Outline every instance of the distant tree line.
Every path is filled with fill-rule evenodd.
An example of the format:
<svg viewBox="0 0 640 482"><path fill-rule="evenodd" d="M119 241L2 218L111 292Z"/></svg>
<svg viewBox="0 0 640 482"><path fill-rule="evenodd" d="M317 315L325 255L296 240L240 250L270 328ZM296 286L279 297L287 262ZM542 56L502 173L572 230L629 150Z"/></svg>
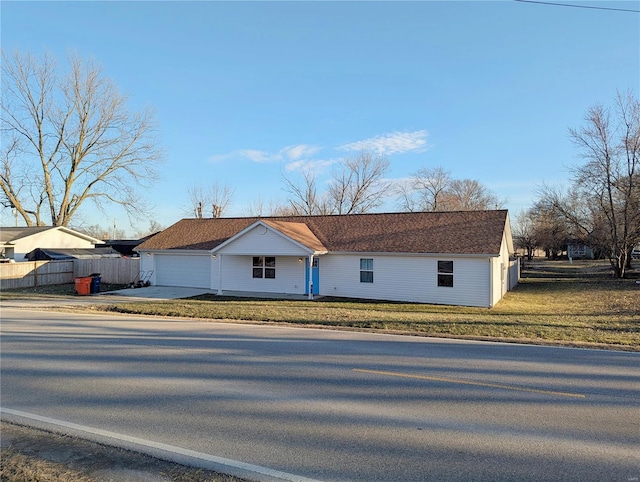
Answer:
<svg viewBox="0 0 640 482"><path fill-rule="evenodd" d="M543 248L550 257L556 257L566 246L568 241L580 242L592 248L596 256L609 259L615 276L622 278L632 262L632 251L640 242L640 101L630 92L617 96L612 106L595 105L587 111L582 128L569 130L569 134L579 153L582 162L572 167L570 187L565 191L547 186L541 186L539 198L532 208L518 216L514 228L514 238L518 246L526 250L530 258L535 248Z"/></svg>

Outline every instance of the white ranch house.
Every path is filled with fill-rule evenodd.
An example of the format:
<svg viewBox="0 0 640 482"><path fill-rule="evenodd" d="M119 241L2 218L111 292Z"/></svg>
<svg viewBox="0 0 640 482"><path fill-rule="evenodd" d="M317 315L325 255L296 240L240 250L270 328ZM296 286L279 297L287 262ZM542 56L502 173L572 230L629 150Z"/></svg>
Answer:
<svg viewBox="0 0 640 482"><path fill-rule="evenodd" d="M519 280L518 263L513 258L514 251L507 210L487 211L396 213L351 215L184 219L141 244L137 249L141 257L141 270L152 274L149 281L156 285L196 287L214 290L219 294L230 292L257 292L314 296L328 296L484 307L493 307Z"/></svg>

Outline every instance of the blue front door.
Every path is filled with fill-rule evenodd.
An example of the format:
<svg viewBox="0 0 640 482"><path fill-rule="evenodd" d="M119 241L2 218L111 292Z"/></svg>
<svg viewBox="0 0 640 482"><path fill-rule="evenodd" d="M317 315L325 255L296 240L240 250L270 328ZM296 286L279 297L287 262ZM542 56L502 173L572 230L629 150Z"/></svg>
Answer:
<svg viewBox="0 0 640 482"><path fill-rule="evenodd" d="M311 271L312 283L312 291L313 295L319 295L319 260L317 257L313 259L313 263ZM309 290L309 280L308 257L305 264L306 265L305 276L305 294L308 294Z"/></svg>

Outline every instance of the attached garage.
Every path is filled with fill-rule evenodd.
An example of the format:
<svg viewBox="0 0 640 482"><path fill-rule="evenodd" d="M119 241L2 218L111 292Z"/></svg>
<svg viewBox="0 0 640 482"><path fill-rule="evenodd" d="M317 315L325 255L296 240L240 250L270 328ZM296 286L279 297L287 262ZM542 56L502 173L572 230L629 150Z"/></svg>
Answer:
<svg viewBox="0 0 640 482"><path fill-rule="evenodd" d="M172 286L193 287L211 289L211 257L208 253L203 255L159 254L155 255L155 284L162 286Z"/></svg>

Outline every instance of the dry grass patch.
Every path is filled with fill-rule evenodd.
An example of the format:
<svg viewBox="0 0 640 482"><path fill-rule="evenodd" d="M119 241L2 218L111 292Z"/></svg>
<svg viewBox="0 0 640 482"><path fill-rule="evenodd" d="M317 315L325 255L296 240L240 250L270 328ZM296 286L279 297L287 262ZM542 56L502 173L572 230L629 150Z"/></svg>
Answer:
<svg viewBox="0 0 640 482"><path fill-rule="evenodd" d="M558 342L574 344L597 343L640 350L640 286L633 280L614 280L602 271L601 264L570 265L564 268L559 264L546 263L542 278L535 275L540 273L531 269L532 276L522 279L521 284L492 309L418 304L326 299L319 301L292 301L233 298L213 295L205 295L186 300L132 303L109 307L113 311L152 315L266 322L275 322L428 335L489 339L520 340L530 342Z"/></svg>
<svg viewBox="0 0 640 482"><path fill-rule="evenodd" d="M65 464L44 460L18 452L13 449L6 449L1 452L2 457L0 463L0 474L1 480L8 482L95 482L95 480L78 470L69 469Z"/></svg>
<svg viewBox="0 0 640 482"><path fill-rule="evenodd" d="M86 482L145 481L198 482L248 482L247 480L207 470L185 466L151 457L146 455L29 427L2 422L1 426L3 438L0 454L0 480L4 482Z"/></svg>

